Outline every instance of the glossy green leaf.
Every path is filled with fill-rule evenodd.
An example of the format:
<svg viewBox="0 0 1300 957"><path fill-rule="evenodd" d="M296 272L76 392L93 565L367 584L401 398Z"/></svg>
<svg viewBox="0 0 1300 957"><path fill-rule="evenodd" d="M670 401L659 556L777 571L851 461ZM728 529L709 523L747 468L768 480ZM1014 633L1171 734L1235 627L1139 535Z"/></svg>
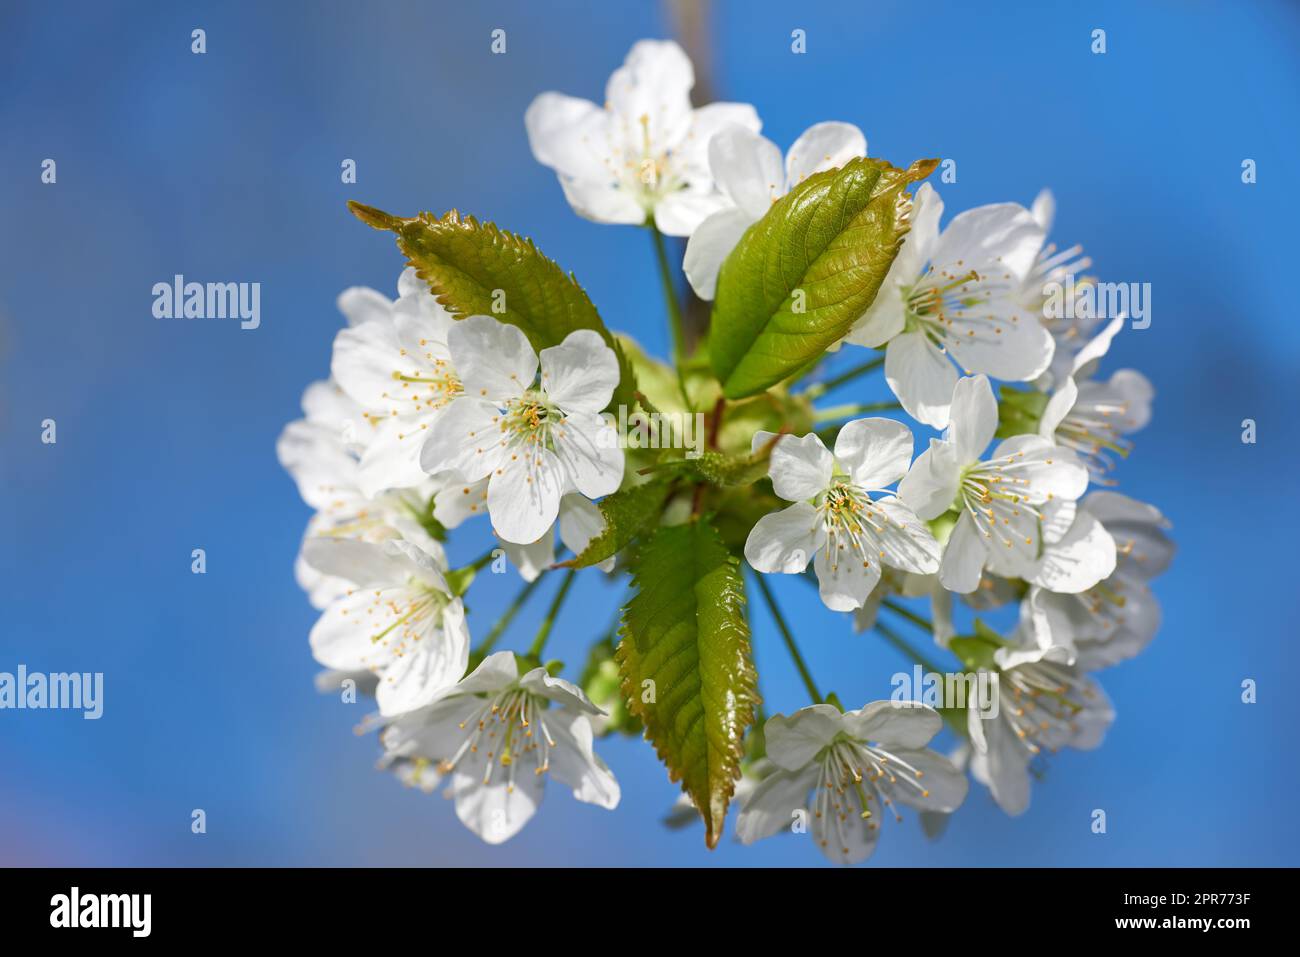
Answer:
<svg viewBox="0 0 1300 957"><path fill-rule="evenodd" d="M459 319L471 315L487 315L522 329L536 351L559 344L570 333L581 328L596 330L617 354L622 379L610 405L632 407L636 388L632 368L616 339L608 331L590 299L574 278L539 251L532 241L452 210L439 219L426 211L413 218L403 218L351 201L348 208L360 219L375 228L396 233L398 246L441 304Z"/></svg>
<svg viewBox="0 0 1300 957"><path fill-rule="evenodd" d="M660 479L628 487L604 498L598 505L605 522L605 530L590 541L581 554L563 563L564 567L579 568L592 566L612 557L628 545L640 532L656 523L671 487L670 481Z"/></svg>
<svg viewBox="0 0 1300 957"><path fill-rule="evenodd" d="M638 556L633 579L635 594L624 610L618 658L630 710L641 719L672 780L680 781L704 819L708 846L715 846L723 831L726 812L740 773L744 736L759 703L750 647L750 631L744 612L744 585L735 560L713 527L702 519L682 525L660 528Z"/></svg>
<svg viewBox="0 0 1300 957"><path fill-rule="evenodd" d="M907 233L910 208L904 188L930 174L938 161L922 160L903 171L881 160L859 158L840 168L811 176L773 205L763 218L749 228L720 269L709 343L711 365L729 399L754 395L806 367L846 334L872 303Z"/></svg>

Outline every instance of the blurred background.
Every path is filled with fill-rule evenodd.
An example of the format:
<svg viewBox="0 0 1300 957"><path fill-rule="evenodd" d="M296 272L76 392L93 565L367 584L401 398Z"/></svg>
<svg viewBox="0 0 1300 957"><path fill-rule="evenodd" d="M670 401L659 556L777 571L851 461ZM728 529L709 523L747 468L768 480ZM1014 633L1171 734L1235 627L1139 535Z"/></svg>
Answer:
<svg viewBox="0 0 1300 957"><path fill-rule="evenodd" d="M353 198L402 214L456 207L528 235L583 283L609 325L666 354L664 308L645 231L585 223L570 212L553 174L532 160L521 118L534 95L549 89L596 99L636 38L674 36L680 17L653 3L41 3L10 1L0 17L0 670L104 672L104 717L87 722L76 712L0 711L0 864L17 865L822 865L809 838L789 836L706 852L701 826L670 832L659 824L678 792L643 741L609 739L599 748L623 785L616 813L576 803L554 783L538 817L510 844L488 848L457 823L451 805L374 771L377 741L351 733L367 707L316 694L306 636L316 616L291 574L308 511L275 460L274 442L308 382L327 374L339 290L360 283L392 295L401 263L392 241L355 221L344 205ZM686 10L715 97L752 102L782 149L813 121L847 119L865 130L871 153L903 165L923 155L956 159L958 182L938 185L949 211L1056 191L1058 243L1083 243L1102 279L1153 284L1151 327L1121 335L1104 368L1139 367L1157 386L1156 416L1119 472L1122 491L1157 504L1173 520L1179 556L1155 587L1166 612L1163 630L1142 657L1100 675L1119 715L1102 749L1055 758L1022 819L1007 819L978 786L940 841L926 840L913 814L883 836L873 864L1297 865L1297 732L1296 407L1300 344L1294 284L1300 143L1300 7L1291 2L1007 3L730 1ZM773 582L816 673L852 707L889 694L891 674L911 666L877 637L856 634L801 582ZM196 281L260 281L262 326L154 320L151 287L179 272ZM575 673L622 591L584 575L548 649ZM756 654L769 711L792 711L806 700L772 625L756 602ZM513 577L483 576L469 596L480 636L517 587ZM546 607L552 582L533 599L513 635L524 645ZM453 559L474 558L488 541L483 526L453 542ZM882 379L834 394L839 402L885 398ZM191 549L206 549L207 575L190 574ZM1258 681L1258 704L1240 703L1243 679ZM1258 421L1258 444L1241 443L1242 419ZM207 30L207 54L190 53L192 29ZM507 54L489 53L493 29L507 31ZM357 160L357 184L339 182L344 158ZM43 159L57 160L57 185L41 184ZM1090 832L1094 808L1107 811L1108 834ZM40 443L45 418L57 420L57 445ZM191 834L192 809L206 810L207 834ZM791 53L792 30L806 30L807 54ZM1245 158L1256 160L1258 184L1240 182ZM1090 52L1096 28L1106 30L1107 53Z"/></svg>

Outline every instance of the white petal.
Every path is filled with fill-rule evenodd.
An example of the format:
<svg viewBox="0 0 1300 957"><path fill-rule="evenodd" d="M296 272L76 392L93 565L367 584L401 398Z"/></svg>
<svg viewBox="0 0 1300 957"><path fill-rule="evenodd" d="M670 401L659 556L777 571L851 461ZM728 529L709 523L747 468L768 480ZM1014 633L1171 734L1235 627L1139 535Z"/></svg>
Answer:
<svg viewBox="0 0 1300 957"><path fill-rule="evenodd" d="M562 467L565 481L562 491L576 489L589 498L596 498L616 492L623 479L625 464L624 452L619 443L619 436L615 424L605 417L592 413L572 412L552 430L555 458Z"/></svg>
<svg viewBox="0 0 1300 957"><path fill-rule="evenodd" d="M619 804L621 793L617 780L603 760L593 750L593 733L587 716L560 709L549 709L545 715L545 720L557 746L551 753L551 774L556 780L572 789L574 798L582 802L613 810Z"/></svg>
<svg viewBox="0 0 1300 957"><path fill-rule="evenodd" d="M949 430L946 437L953 443L956 460L964 465L977 461L994 437L998 424L998 406L988 379L984 374L970 377L964 377L956 382L952 394L952 407Z"/></svg>
<svg viewBox="0 0 1300 957"><path fill-rule="evenodd" d="M467 695L498 691L518 681L518 671L517 660L511 651L494 652L485 658L476 669L458 683L456 693ZM445 758L450 755L440 755Z"/></svg>
<svg viewBox="0 0 1300 957"><path fill-rule="evenodd" d="M875 502L875 507L884 513L888 522L876 536L882 555L881 561L887 565L908 572L924 575L933 574L939 569L942 550L930 530L909 507L894 497L888 497Z"/></svg>
<svg viewBox="0 0 1300 957"><path fill-rule="evenodd" d="M873 554L868 558L849 548L841 541L838 550L829 540L827 545L816 554L814 568L819 584L819 593L824 604L832 610L850 612L862 607L880 579L881 569L879 558Z"/></svg>
<svg viewBox="0 0 1300 957"><path fill-rule="evenodd" d="M781 153L778 147L765 137L742 126L734 125L727 127L712 137L708 144L709 166L716 184L733 203L747 214L751 222L761 218L784 191L784 177Z"/></svg>
<svg viewBox="0 0 1300 957"><path fill-rule="evenodd" d="M898 802L923 811L950 813L960 806L968 793L969 785L965 775L955 767L949 759L931 750L916 751L897 751L893 756L913 770L895 770L898 775L920 772L916 779L923 787L920 791L910 787L899 787L891 790Z"/></svg>
<svg viewBox="0 0 1300 957"><path fill-rule="evenodd" d="M814 432L801 437L785 435L778 440L771 453L769 471L775 493L781 498L794 502L811 499L825 491L830 483L834 467L834 458Z"/></svg>
<svg viewBox="0 0 1300 957"><path fill-rule="evenodd" d="M1038 435L1016 435L1003 441L994 449L993 458L1020 456L1022 463L1030 462L1035 464L1029 475L1034 493L1041 496L1050 496L1073 501L1079 498L1086 489L1089 481L1087 469L1081 464L1073 451L1064 447L1054 445Z"/></svg>
<svg viewBox="0 0 1300 957"><path fill-rule="evenodd" d="M960 594L972 592L978 587L987 555L987 550L984 539L968 512L964 511L958 521L946 546L939 571L940 580L944 588Z"/></svg>
<svg viewBox="0 0 1300 957"><path fill-rule="evenodd" d="M469 633L466 626L461 602L457 599L450 603L443 615L443 628L430 631L418 639L406 640L402 654L395 657L383 671L375 697L382 715L389 716L411 711L429 704L456 684L464 674L469 655Z"/></svg>
<svg viewBox="0 0 1300 957"><path fill-rule="evenodd" d="M647 221L646 211L632 191L607 178L596 180L560 177L560 183L566 199L577 214L590 221L607 224L640 225Z"/></svg>
<svg viewBox="0 0 1300 957"><path fill-rule="evenodd" d="M425 414L388 416L375 421L357 469L357 485L365 495L373 497L388 489L412 488L424 482L428 477L423 466L422 450L432 429L440 417L443 410Z"/></svg>
<svg viewBox="0 0 1300 957"><path fill-rule="evenodd" d="M1115 568L1116 548L1114 540L1098 520L1085 511L1079 511L1070 529L1062 539L1046 547L1041 562L1031 582L1057 593L1077 593L1085 591L1111 575Z"/></svg>
<svg viewBox="0 0 1300 957"><path fill-rule="evenodd" d="M789 190L815 173L843 166L852 159L865 156L867 152L867 141L859 128L849 123L830 121L816 124L806 130L791 147L786 158L786 185Z"/></svg>
<svg viewBox="0 0 1300 957"><path fill-rule="evenodd" d="M1006 381L1030 381L1036 379L1050 367L1055 349L1055 341L1046 327L1032 315L1013 302L996 299L949 313L950 323L945 343L952 357L967 373L985 373Z"/></svg>
<svg viewBox="0 0 1300 957"><path fill-rule="evenodd" d="M603 515L598 507L582 495L568 494L561 498L559 517L559 530L561 542L575 555L579 555L587 548L591 541L605 531L606 525ZM611 570L613 566L613 558L599 564L602 570Z"/></svg>
<svg viewBox="0 0 1300 957"><path fill-rule="evenodd" d="M313 656L318 663L329 668L348 671L378 668L387 664L390 654L387 646L376 639L401 616L392 609L409 601L409 592L404 586L378 589L358 589L333 601L311 629L309 641Z"/></svg>
<svg viewBox="0 0 1300 957"><path fill-rule="evenodd" d="M522 578L527 582L532 582L555 562L554 534L549 530L535 542L525 545L515 544L502 539L501 543L511 564L515 566Z"/></svg>
<svg viewBox="0 0 1300 957"><path fill-rule="evenodd" d="M551 400L567 413L578 412L599 413L608 405L619 382L619 368L615 353L595 330L584 329L571 332L560 345L544 349L540 352L541 374L541 386Z"/></svg>
<svg viewBox="0 0 1300 957"><path fill-rule="evenodd" d="M812 505L806 502L798 502L783 510L763 516L754 526L749 534L744 548L746 560L755 570L766 573L798 574L803 572L814 554L824 546L826 537L824 526Z"/></svg>
<svg viewBox="0 0 1300 957"><path fill-rule="evenodd" d="M396 328L390 319L384 318L341 330L334 338L331 375L339 385L355 402L368 409L378 409L387 412L392 405L389 395L395 384L393 376L397 371L401 350Z"/></svg>
<svg viewBox="0 0 1300 957"><path fill-rule="evenodd" d="M488 508L495 532L504 540L519 543L534 542L549 530L557 518L564 481L564 468L554 453L546 448L515 458L504 459L491 475L488 491Z"/></svg>
<svg viewBox="0 0 1300 957"><path fill-rule="evenodd" d="M458 475L453 473L443 473L449 477L455 478L456 482L450 482L436 494L433 515L434 519L448 529L459 527L466 519L479 515L487 514L487 498L488 478L483 478L471 483L464 480Z"/></svg>
<svg viewBox="0 0 1300 957"><path fill-rule="evenodd" d="M375 319L384 320L390 317L393 304L386 296L369 287L354 286L344 290L338 297L337 306L347 320L349 326L357 326Z"/></svg>
<svg viewBox="0 0 1300 957"><path fill-rule="evenodd" d="M723 263L738 243L747 229L754 221L747 212L738 208L731 208L710 214L691 235L687 245L683 265L683 269L695 293L704 300L710 300L714 298L719 273Z"/></svg>
<svg viewBox="0 0 1300 957"><path fill-rule="evenodd" d="M1041 415L1038 434L1044 438L1054 441L1056 430L1075 405L1079 395L1077 385L1072 377L1066 377L1048 401Z"/></svg>
<svg viewBox="0 0 1300 957"><path fill-rule="evenodd" d="M501 437L500 414L496 406L483 399L461 395L445 407L429 429L420 456L421 467L429 474L456 473L471 483L486 477L495 470L505 454Z"/></svg>
<svg viewBox="0 0 1300 957"><path fill-rule="evenodd" d="M816 765L809 764L797 771L778 770L762 780L750 794L736 820L735 833L740 842L747 845L790 829L796 818L796 811L806 810L809 793L817 783L818 773Z"/></svg>
<svg viewBox="0 0 1300 957"><path fill-rule="evenodd" d="M496 402L519 396L532 385L538 366L537 357L523 332L517 328L487 316L470 316L455 323L447 334L448 344L454 367L462 383L466 396L481 398Z"/></svg>
<svg viewBox="0 0 1300 957"><path fill-rule="evenodd" d="M484 777L492 761L484 752L465 762L464 771L459 766L453 777L450 792L455 801L456 814L463 824L488 844L500 844L517 834L535 813L543 798L546 775L535 774L531 769L523 768L513 776L513 783L509 783L505 767L492 767L489 783L484 784Z"/></svg>
<svg viewBox="0 0 1300 957"><path fill-rule="evenodd" d="M849 474L858 487L868 490L883 489L903 478L911 464L913 449L913 435L903 422L884 418L864 418L848 422L840 429L835 445L835 459Z"/></svg>
<svg viewBox="0 0 1300 957"><path fill-rule="evenodd" d="M960 486L961 470L966 463L957 462L952 444L932 439L930 447L918 457L898 486L898 498L915 512L922 520L929 521L949 510L955 502Z"/></svg>
<svg viewBox="0 0 1300 957"><path fill-rule="evenodd" d="M313 568L325 575L344 579L363 588L403 584L410 573L409 565L400 556L396 556L381 545L358 540L329 537L316 537L305 540L302 550L303 559Z"/></svg>
<svg viewBox="0 0 1300 957"><path fill-rule="evenodd" d="M957 372L943 352L921 332L909 332L893 337L886 348L885 375L890 388L908 413L914 418L937 429L946 428L949 420L949 409L958 377Z"/></svg>
<svg viewBox="0 0 1300 957"><path fill-rule="evenodd" d="M1050 190L1044 188L1036 197L1031 207L1031 213L1035 221L1043 230L1045 234L1051 231L1055 213L1055 202L1054 197Z"/></svg>
<svg viewBox="0 0 1300 957"><path fill-rule="evenodd" d="M1000 718L982 722L987 742L987 750L983 762L988 777L990 789L996 803L1007 815L1016 816L1028 809L1030 798L1030 782L1028 769L1029 755L1010 726Z"/></svg>
<svg viewBox="0 0 1300 957"><path fill-rule="evenodd" d="M719 193L700 190L681 190L670 193L658 200L654 212L655 224L667 236L688 237L710 216L729 207L728 201Z"/></svg>
<svg viewBox="0 0 1300 957"><path fill-rule="evenodd" d="M859 741L877 742L888 749L893 748L915 750L924 748L941 729L944 722L937 711L927 706L900 706L891 701L882 700L869 703L860 710L844 713L844 727L848 734Z"/></svg>
<svg viewBox="0 0 1300 957"><path fill-rule="evenodd" d="M769 759L779 767L789 771L799 771L811 762L817 753L832 741L838 733L844 730L843 716L837 708L828 704L818 704L801 708L789 717L782 714L773 715L765 724L764 731Z"/></svg>
<svg viewBox="0 0 1300 957"><path fill-rule="evenodd" d="M1019 204L1005 203L982 206L957 214L940 236L931 258L935 263L950 264L960 261L974 268L986 263L1009 270L1017 280L1023 280L1033 265L1043 244L1045 233L1032 214Z"/></svg>
<svg viewBox="0 0 1300 957"><path fill-rule="evenodd" d="M553 92L545 92L536 97L525 112L525 125L531 150L537 161L566 177L596 182L611 181L613 177L602 161L607 156L608 114L598 105L589 101Z"/></svg>
<svg viewBox="0 0 1300 957"><path fill-rule="evenodd" d="M660 148L672 146L688 125L691 111L689 93L694 84L694 70L689 58L677 43L670 41L640 40L630 49L622 66L612 73L606 85L605 106L624 122L631 147L639 154L643 136Z"/></svg>
<svg viewBox="0 0 1300 957"><path fill-rule="evenodd" d="M604 711L591 702L584 691L571 682L552 675L543 667L536 667L519 678L519 687L558 703L563 707L575 712L590 715L604 715Z"/></svg>

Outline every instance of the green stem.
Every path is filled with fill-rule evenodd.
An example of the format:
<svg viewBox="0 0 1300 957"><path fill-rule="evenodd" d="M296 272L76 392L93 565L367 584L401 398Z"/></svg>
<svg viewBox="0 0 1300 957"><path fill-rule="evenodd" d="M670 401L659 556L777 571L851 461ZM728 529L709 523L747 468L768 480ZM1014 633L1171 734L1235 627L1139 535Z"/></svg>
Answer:
<svg viewBox="0 0 1300 957"><path fill-rule="evenodd" d="M928 619L914 612L892 599L887 598L882 601L883 606L922 628L933 635L934 631L933 623Z"/></svg>
<svg viewBox="0 0 1300 957"><path fill-rule="evenodd" d="M510 605L493 626L478 648L475 653L479 658L486 657L502 635L508 628L542 579L540 574L533 581L526 583L522 590L515 596Z"/></svg>
<svg viewBox="0 0 1300 957"><path fill-rule="evenodd" d="M802 680L813 702L818 704L824 701L799 650L792 634L762 573L753 576L772 616L775 621Z"/></svg>
<svg viewBox="0 0 1300 957"><path fill-rule="evenodd" d="M811 385L804 393L811 399L815 399L840 386L858 377L869 373L882 366L884 362L884 357L880 356L850 369L825 381Z"/></svg>
<svg viewBox="0 0 1300 957"><path fill-rule="evenodd" d="M814 422L825 422L847 418L869 412L893 410L902 410L902 405L897 402L878 402L865 404L853 403L835 406L815 411L814 416Z"/></svg>
<svg viewBox="0 0 1300 957"><path fill-rule="evenodd" d="M575 578L576 570L570 569L566 574L550 606L528 653L528 657L539 661L543 649L552 629L561 607Z"/></svg>
<svg viewBox="0 0 1300 957"><path fill-rule="evenodd" d="M673 354L676 363L680 364L686 357L685 328L684 318L673 279L664 237L653 222L649 225L653 238L663 291L669 313L673 343Z"/></svg>

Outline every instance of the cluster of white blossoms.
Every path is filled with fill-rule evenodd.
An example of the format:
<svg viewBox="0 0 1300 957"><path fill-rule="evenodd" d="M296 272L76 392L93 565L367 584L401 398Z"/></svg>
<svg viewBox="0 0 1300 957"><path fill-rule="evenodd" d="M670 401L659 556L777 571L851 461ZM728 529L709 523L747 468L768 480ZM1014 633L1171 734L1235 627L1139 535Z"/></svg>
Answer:
<svg viewBox="0 0 1300 957"><path fill-rule="evenodd" d="M576 282L530 274L533 313L475 308L473 282L491 290L489 255L463 266L431 254L401 230L443 228L434 219L399 220L365 207L367 223L396 231L409 261L392 300L371 288L345 290L329 379L311 384L277 451L313 514L295 574L321 616L309 635L313 657L339 679L373 689L384 765L411 787L445 790L462 822L489 844L508 840L533 816L551 776L583 802L614 809L620 786L592 746L604 734L646 732L713 836L729 799L744 800L734 831L741 842L806 829L829 859L849 864L872 854L884 820L912 807L932 822L964 802L969 773L1009 815L1028 808L1030 778L1050 752L1098 745L1115 713L1092 673L1133 657L1154 637L1161 615L1150 585L1174 552L1159 510L1114 491L1119 464L1150 417L1153 388L1138 371L1097 372L1126 317L1059 319L1046 307L1051 287L1087 288L1089 260L1048 243L1053 200L983 206L942 221L940 196L926 183L873 219L899 218L889 271L828 348L875 357L850 374L800 390L791 387L817 367L801 359L758 407L710 376L706 344L667 367L591 320L573 322ZM842 121L814 124L782 156L749 104L690 105L693 66L674 42L639 41L610 79L602 105L552 92L537 96L524 117L533 155L556 173L570 206L582 217L686 238L682 273L697 295L727 310L728 263L781 212L849 164L873 170L862 131ZM780 573L808 579L826 607L896 640L883 614L924 629L955 658L954 672L995 679L1000 709L874 701L852 712L818 690L763 576ZM703 569L694 600L679 588L652 627L625 607L619 652L604 634L576 682L541 656L578 568L648 591L644 561L663 529L710 526L698 553L678 556L675 575L716 545L732 557ZM741 555L784 635L813 703L755 726L743 604L732 601ZM629 449L610 411L628 396L645 411L709 415L707 455ZM516 601L475 648L463 599L487 563L512 568L525 582ZM898 418L813 408L813 400L882 366ZM564 577L528 651L493 650L521 604L544 577ZM714 720L730 738L697 785L687 726ZM479 560L453 568L443 543L478 522L488 549ZM715 653L734 686L703 690L688 670ZM629 657L673 683L646 699ZM950 758L928 748L947 719L958 745ZM984 621L1000 606L1019 606L1002 635ZM516 274L537 250L511 245ZM938 432L917 455L913 426ZM694 720L653 711L672 702ZM479 228L451 213L448 228ZM543 305L562 311L538 326ZM493 252L514 239L494 231ZM697 750L717 747L705 730Z"/></svg>

